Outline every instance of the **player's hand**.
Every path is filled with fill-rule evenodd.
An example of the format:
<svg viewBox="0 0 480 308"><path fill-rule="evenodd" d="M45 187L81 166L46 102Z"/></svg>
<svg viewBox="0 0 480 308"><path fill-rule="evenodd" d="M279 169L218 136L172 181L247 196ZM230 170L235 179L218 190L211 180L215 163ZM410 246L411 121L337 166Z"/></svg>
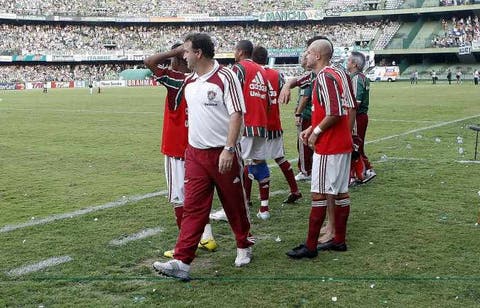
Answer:
<svg viewBox="0 0 480 308"><path fill-rule="evenodd" d="M295 125L298 127L300 127L302 123L302 118L298 116L295 116Z"/></svg>
<svg viewBox="0 0 480 308"><path fill-rule="evenodd" d="M290 92L291 92L289 87L287 86L289 85L284 85L286 86L283 86L278 97L277 102L280 104L288 104L290 100Z"/></svg>
<svg viewBox="0 0 480 308"><path fill-rule="evenodd" d="M219 172L222 174L229 172L231 169L233 164L234 154L226 150L223 150L220 155L219 160Z"/></svg>
<svg viewBox="0 0 480 308"><path fill-rule="evenodd" d="M299 138L302 142L304 145L308 145L308 141L310 136L312 133L313 128L311 126L309 127L300 133Z"/></svg>
<svg viewBox="0 0 480 308"><path fill-rule="evenodd" d="M315 144L318 137L318 135L312 132L311 132L308 138L308 146L312 149L314 149Z"/></svg>

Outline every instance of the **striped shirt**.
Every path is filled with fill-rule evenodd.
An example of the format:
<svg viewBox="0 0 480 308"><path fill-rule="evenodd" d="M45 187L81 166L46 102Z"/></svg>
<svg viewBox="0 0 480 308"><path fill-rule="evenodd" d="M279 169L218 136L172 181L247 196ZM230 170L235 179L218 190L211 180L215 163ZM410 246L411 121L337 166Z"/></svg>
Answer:
<svg viewBox="0 0 480 308"><path fill-rule="evenodd" d="M225 67L221 66L215 60L213 69L209 72L201 76L199 76L195 73L187 77L184 84L184 93L185 99L188 105L189 115L189 124L188 141L191 146L200 149L224 147L226 144L229 127L230 117L233 113L238 112L245 113L245 105L239 80L233 71Z"/></svg>
<svg viewBox="0 0 480 308"><path fill-rule="evenodd" d="M359 72L356 72L351 75L353 90L358 106L357 114L367 114L369 106L369 81L363 73Z"/></svg>
<svg viewBox="0 0 480 308"><path fill-rule="evenodd" d="M328 65L319 72L313 86L312 105L312 127L316 127L328 116L337 116L341 119L337 123L320 134L315 144L315 153L326 155L348 153L352 152L352 139L349 125L347 108L343 102L344 93L349 90L344 88L342 82L342 77L336 70Z"/></svg>
<svg viewBox="0 0 480 308"><path fill-rule="evenodd" d="M186 76L186 74L171 69L167 67L157 67L153 72L157 81L167 89L167 94L165 99L165 103L163 124L162 135L161 152L165 155L178 158L184 158L184 155L187 144L188 128L188 121L186 104L180 100L177 106L176 102L176 98Z"/></svg>

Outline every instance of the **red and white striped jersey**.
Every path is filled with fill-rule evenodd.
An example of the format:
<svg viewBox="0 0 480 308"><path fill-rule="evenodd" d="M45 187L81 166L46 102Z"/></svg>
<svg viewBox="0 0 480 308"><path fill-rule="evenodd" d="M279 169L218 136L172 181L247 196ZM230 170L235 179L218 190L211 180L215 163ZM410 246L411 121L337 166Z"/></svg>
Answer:
<svg viewBox="0 0 480 308"><path fill-rule="evenodd" d="M316 141L315 148L315 153L324 155L335 154L350 153L353 147L351 132L349 126L348 113L347 108L343 102L344 93L350 90L344 88L342 77L336 70L329 66L327 66L318 73L313 85L312 102L312 127L318 126L326 116L336 116L340 117L340 121L320 134Z"/></svg>
<svg viewBox="0 0 480 308"><path fill-rule="evenodd" d="M184 158L188 137L188 128L187 107L185 101L179 101L180 103L176 107L176 98L186 76L184 73L173 70L167 67L158 67L153 73L159 83L166 87L167 91L167 95L165 101L161 148L161 152L165 155L178 158Z"/></svg>
<svg viewBox="0 0 480 308"><path fill-rule="evenodd" d="M204 149L222 147L226 145L227 136L229 127L230 115L236 112L240 112L245 113L245 104L240 83L235 73L231 70L225 67L221 66L215 61L214 68L206 74L199 76L195 73L187 77L184 83L184 88L183 93L188 106L189 114L189 123L188 142L193 148Z"/></svg>

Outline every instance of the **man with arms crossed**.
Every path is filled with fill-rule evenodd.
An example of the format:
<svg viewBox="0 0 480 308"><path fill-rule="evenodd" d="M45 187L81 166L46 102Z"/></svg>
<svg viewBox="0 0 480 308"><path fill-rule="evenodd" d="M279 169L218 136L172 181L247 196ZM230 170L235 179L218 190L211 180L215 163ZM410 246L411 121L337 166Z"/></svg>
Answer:
<svg viewBox="0 0 480 308"><path fill-rule="evenodd" d="M186 281L190 280L190 265L195 257L195 250L201 238L202 231L207 224L215 187L236 239L237 253L235 264L238 268L250 263L252 255L250 235L250 223L241 179L242 171L237 149L238 140L241 130L245 106L239 81L230 69L220 66L214 58L214 45L209 35L203 33L189 34L184 42L184 56L190 69L195 72L185 79L179 94L184 95L189 111L188 144L185 157L185 196L183 218L173 260L163 263L154 261L153 268L160 273Z"/></svg>
<svg viewBox="0 0 480 308"><path fill-rule="evenodd" d="M364 145L368 121L369 95L369 80L362 71L365 65L365 57L361 52L353 51L350 56L347 63L347 69L352 80L353 89L358 106L356 116L356 132L358 137L358 153L360 154L360 158L365 167L364 174L361 175L362 182L365 183L373 179L376 175L364 151Z"/></svg>

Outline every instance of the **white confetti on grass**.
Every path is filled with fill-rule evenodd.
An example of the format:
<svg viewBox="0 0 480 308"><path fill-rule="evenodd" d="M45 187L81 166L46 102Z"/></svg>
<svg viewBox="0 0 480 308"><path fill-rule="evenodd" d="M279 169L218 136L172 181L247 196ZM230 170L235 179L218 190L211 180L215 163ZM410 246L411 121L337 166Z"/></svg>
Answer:
<svg viewBox="0 0 480 308"><path fill-rule="evenodd" d="M16 277L20 276L34 272L36 272L46 268L58 265L69 262L73 260L70 256L63 256L59 257L54 257L32 264L27 265L10 270L5 274L11 277Z"/></svg>
<svg viewBox="0 0 480 308"><path fill-rule="evenodd" d="M118 239L111 240L108 245L117 246L121 246L126 244L130 242L142 239L153 236L163 231L163 228L159 227L155 227L157 228L153 228L145 229L137 233L129 235L125 237Z"/></svg>

